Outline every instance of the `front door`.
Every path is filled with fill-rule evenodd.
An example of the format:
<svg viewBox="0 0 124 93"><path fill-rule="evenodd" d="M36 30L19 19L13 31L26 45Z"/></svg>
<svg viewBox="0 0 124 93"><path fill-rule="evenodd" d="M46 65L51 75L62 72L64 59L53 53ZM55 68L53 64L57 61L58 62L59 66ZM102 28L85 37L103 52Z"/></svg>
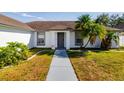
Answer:
<svg viewBox="0 0 124 93"><path fill-rule="evenodd" d="M57 48L61 48L60 49L64 48L64 32L59 32L57 35Z"/></svg>

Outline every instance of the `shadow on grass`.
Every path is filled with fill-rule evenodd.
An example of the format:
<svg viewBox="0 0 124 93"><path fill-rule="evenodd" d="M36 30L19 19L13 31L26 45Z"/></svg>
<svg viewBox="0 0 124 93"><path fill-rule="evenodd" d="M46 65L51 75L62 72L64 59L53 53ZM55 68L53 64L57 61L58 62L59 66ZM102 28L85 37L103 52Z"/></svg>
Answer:
<svg viewBox="0 0 124 93"><path fill-rule="evenodd" d="M74 57L72 58L77 57L82 57L80 56L84 57L88 56L88 53L89 51L97 53L106 52L108 52L108 50L101 49L97 48L99 49L90 48L88 49L81 49L83 50L78 49L74 50L76 49L70 50L67 51L67 52L69 56L70 57Z"/></svg>
<svg viewBox="0 0 124 93"><path fill-rule="evenodd" d="M87 56L87 53L89 52L85 51L78 51L68 50L67 53L69 56L70 57L74 58L75 56L75 58L78 57L76 58L83 56Z"/></svg>
<svg viewBox="0 0 124 93"><path fill-rule="evenodd" d="M49 48L31 48L30 51L31 52L34 54L39 51L46 50L52 50Z"/></svg>
<svg viewBox="0 0 124 93"><path fill-rule="evenodd" d="M48 50L44 50L40 53L36 55L40 55L38 56L43 55L45 54L50 56L54 54L54 50L50 49Z"/></svg>

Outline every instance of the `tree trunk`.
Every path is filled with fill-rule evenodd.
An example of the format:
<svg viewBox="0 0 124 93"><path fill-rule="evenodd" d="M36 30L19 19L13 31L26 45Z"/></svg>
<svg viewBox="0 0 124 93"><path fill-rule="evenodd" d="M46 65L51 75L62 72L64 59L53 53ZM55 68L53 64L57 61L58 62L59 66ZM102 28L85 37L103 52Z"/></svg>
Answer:
<svg viewBox="0 0 124 93"><path fill-rule="evenodd" d="M101 43L101 48L108 50L110 47L111 49L111 40L108 38L104 39L103 39Z"/></svg>
<svg viewBox="0 0 124 93"><path fill-rule="evenodd" d="M102 49L106 49L106 40L104 39L102 39L101 43L101 47Z"/></svg>
<svg viewBox="0 0 124 93"><path fill-rule="evenodd" d="M84 48L83 47L83 41L82 39L80 49Z"/></svg>
<svg viewBox="0 0 124 93"><path fill-rule="evenodd" d="M85 49L86 47L89 43L91 39L91 35L89 39L87 42L84 47Z"/></svg>

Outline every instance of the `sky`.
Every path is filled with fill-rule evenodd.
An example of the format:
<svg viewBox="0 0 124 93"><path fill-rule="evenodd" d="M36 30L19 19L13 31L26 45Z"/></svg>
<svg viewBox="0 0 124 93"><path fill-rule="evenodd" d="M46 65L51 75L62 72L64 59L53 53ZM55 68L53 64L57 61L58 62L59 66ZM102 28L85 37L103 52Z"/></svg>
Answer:
<svg viewBox="0 0 124 93"><path fill-rule="evenodd" d="M95 18L99 15L103 13L101 12L2 12L1 14L5 15L9 17L13 18L22 22L26 22L37 21L73 21L77 20L78 17L85 14L89 14L92 18ZM115 13L117 12L111 12L107 14L110 14L108 15L117 14L122 15L122 14L121 12Z"/></svg>

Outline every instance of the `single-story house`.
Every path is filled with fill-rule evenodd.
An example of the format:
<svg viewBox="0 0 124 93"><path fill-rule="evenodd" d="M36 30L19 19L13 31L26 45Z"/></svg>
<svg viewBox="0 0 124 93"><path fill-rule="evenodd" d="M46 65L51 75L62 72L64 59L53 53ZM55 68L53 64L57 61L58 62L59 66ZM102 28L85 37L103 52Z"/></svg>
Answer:
<svg viewBox="0 0 124 93"><path fill-rule="evenodd" d="M80 41L81 43L80 35L80 31L75 30L75 22L73 21L36 21L25 23L21 22L11 18L7 17L3 15L0 15L0 46L5 46L7 42L15 41L24 43L25 44L29 46L29 48L37 47L50 48L54 49L59 48L64 48L68 49L72 48L76 48L80 47ZM98 38L97 37L96 43L92 45L89 43L87 47L88 48L100 48L101 42L102 41ZM116 45L114 41L112 44L112 48L117 48L124 45L124 35L121 34L121 37L119 45ZM114 28L107 27L105 28L109 31L115 31L119 36L122 30ZM88 38L87 38L83 40L84 45L85 45L86 41L87 43Z"/></svg>
<svg viewBox="0 0 124 93"><path fill-rule="evenodd" d="M24 23L21 22L6 16L0 14L0 46L6 46L6 43L9 42L13 42L17 41L25 44L29 46L29 48L35 47L34 46L34 36L33 38L34 34L34 30L30 27Z"/></svg>

